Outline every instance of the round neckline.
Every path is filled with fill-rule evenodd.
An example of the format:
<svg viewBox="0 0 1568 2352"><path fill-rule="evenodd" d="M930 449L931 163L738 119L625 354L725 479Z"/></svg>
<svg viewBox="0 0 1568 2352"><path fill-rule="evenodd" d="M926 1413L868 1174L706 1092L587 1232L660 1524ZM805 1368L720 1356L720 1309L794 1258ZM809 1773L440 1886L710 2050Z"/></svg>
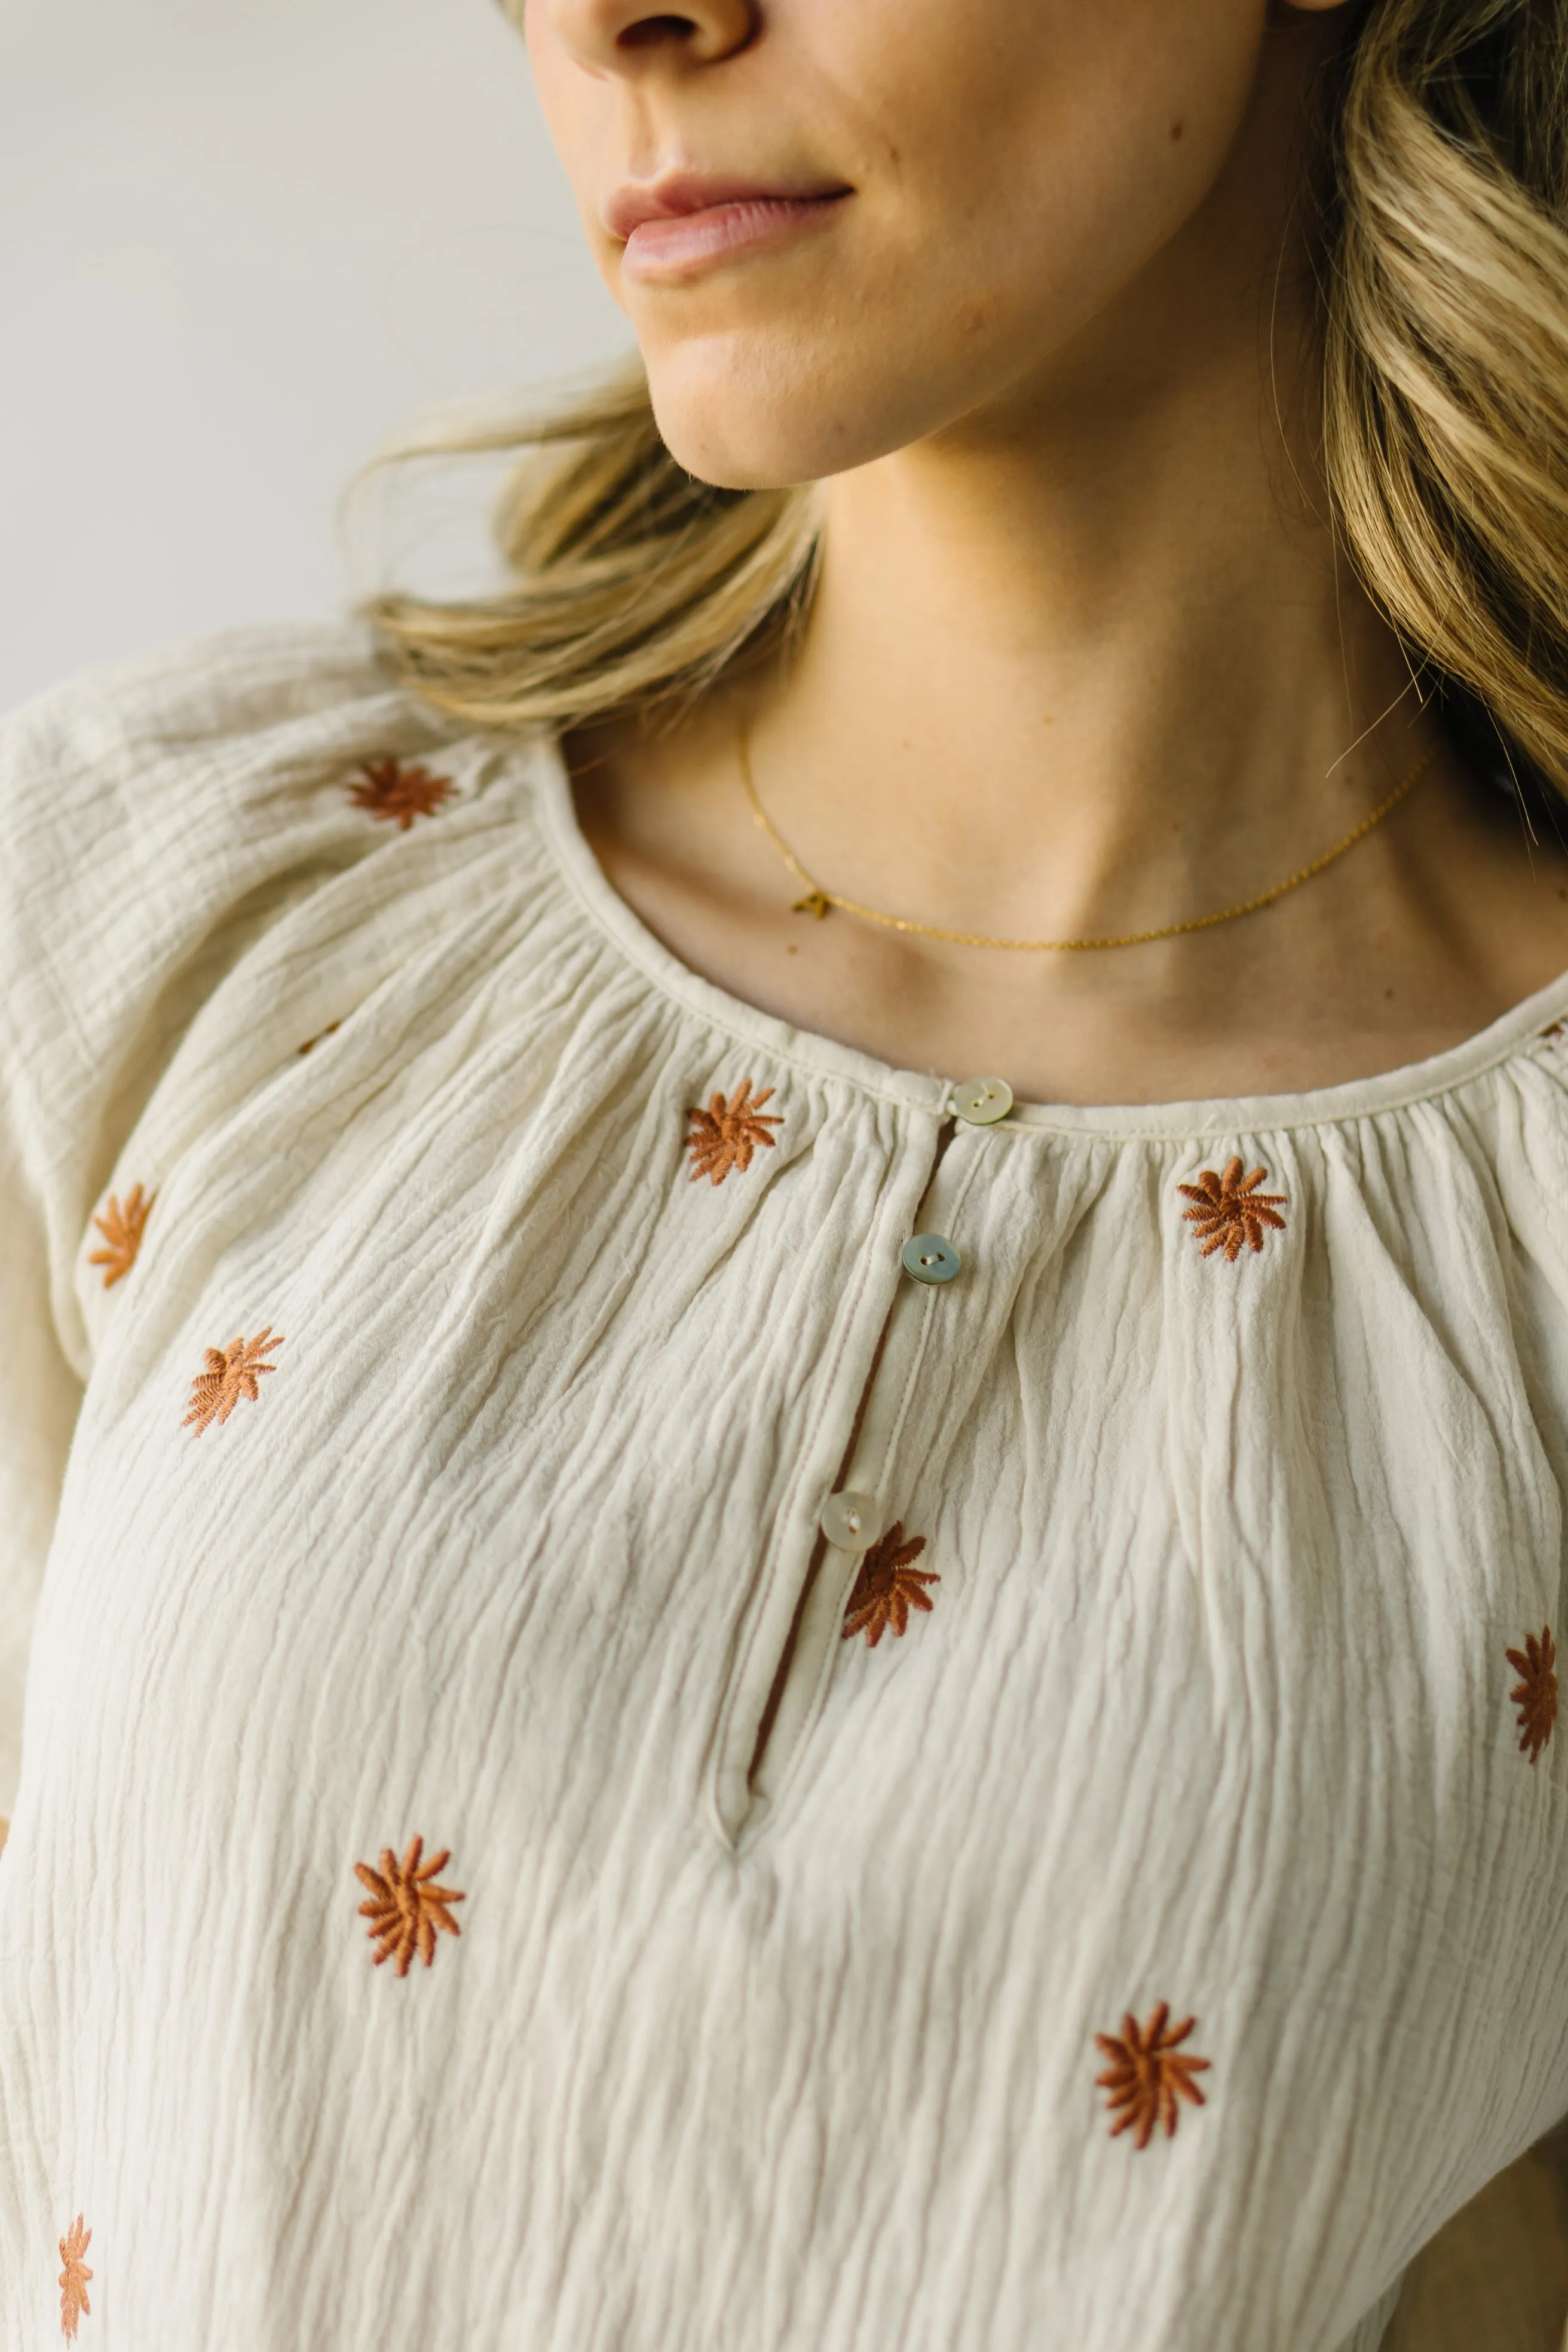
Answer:
<svg viewBox="0 0 1568 2352"><path fill-rule="evenodd" d="M1568 1016L1568 971L1563 972L1466 1040L1434 1055L1371 1076L1303 1092L1186 1099L1146 1104L1071 1105L1017 1101L1005 1120L976 1132L1099 1135L1108 1139L1173 1140L1341 1126L1447 1095L1513 1057L1557 1018ZM596 928L665 997L773 1058L816 1076L836 1077L890 1103L940 1117L950 1109L953 1081L935 1074L899 1068L866 1052L767 1013L702 977L665 947L609 882L579 824L568 770L556 734L543 730L534 740L535 784L545 839L560 874Z"/></svg>

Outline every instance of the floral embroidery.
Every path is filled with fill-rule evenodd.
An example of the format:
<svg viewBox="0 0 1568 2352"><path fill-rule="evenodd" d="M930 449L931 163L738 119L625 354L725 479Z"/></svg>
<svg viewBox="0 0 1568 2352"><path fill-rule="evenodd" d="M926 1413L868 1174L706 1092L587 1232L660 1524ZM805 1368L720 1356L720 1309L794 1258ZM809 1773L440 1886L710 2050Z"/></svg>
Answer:
<svg viewBox="0 0 1568 2352"><path fill-rule="evenodd" d="M434 814L457 790L449 779L434 775L421 765L405 766L395 757L363 761L361 778L349 789L352 802L379 820L396 823L403 831L410 830L416 817Z"/></svg>
<svg viewBox="0 0 1568 2352"><path fill-rule="evenodd" d="M1539 1640L1533 1635L1526 1635L1524 1652L1510 1648L1506 1652L1507 1661L1522 1678L1510 1693L1510 1699L1517 1707L1521 1738L1518 1745L1532 1765L1552 1738L1558 1710L1558 1682L1554 1672L1555 1648L1550 1627L1543 1627Z"/></svg>
<svg viewBox="0 0 1568 2352"><path fill-rule="evenodd" d="M59 2253L65 2266L58 2280L61 2290L61 2334L68 2339L76 2339L81 2315L91 2315L87 2284L95 2274L81 2260L91 2240L92 2231L84 2229L82 2216L79 2212L66 2236L58 2242Z"/></svg>
<svg viewBox="0 0 1568 2352"><path fill-rule="evenodd" d="M101 1215L95 1215L92 1221L108 1246L93 1252L87 1262L91 1265L104 1267L103 1286L106 1290L129 1274L135 1261L153 1198L143 1196L142 1184L135 1184L123 1203L111 1194Z"/></svg>
<svg viewBox="0 0 1568 2352"><path fill-rule="evenodd" d="M850 1640L865 1630L868 1646L874 1648L890 1623L894 1635L901 1637L907 1630L910 1606L930 1612L934 1605L922 1587L941 1580L937 1573L914 1570L911 1564L927 1547L924 1537L904 1541L902 1522L896 1522L864 1556L848 1602L841 1637Z"/></svg>
<svg viewBox="0 0 1568 2352"><path fill-rule="evenodd" d="M1285 1229L1285 1220L1277 1212L1288 1202L1288 1196L1259 1193L1256 1188L1267 1179L1267 1169L1258 1167L1243 1178L1241 1158L1231 1158L1221 1175L1209 1169L1201 1171L1198 1185L1179 1185L1179 1192L1194 1204L1184 1213L1184 1220L1194 1223L1204 1244L1201 1254L1205 1257L1223 1248L1228 1263L1235 1263L1245 1244L1255 1253L1263 1250L1265 1228Z"/></svg>
<svg viewBox="0 0 1568 2352"><path fill-rule="evenodd" d="M687 1145L694 1162L691 1181L708 1174L715 1186L723 1182L731 1170L747 1171L758 1146L773 1148L777 1139L767 1130L784 1123L782 1115L763 1115L762 1107L774 1095L772 1087L752 1097L751 1079L742 1081L731 1102L721 1092L713 1093L707 1109L694 1108L688 1113L692 1124Z"/></svg>
<svg viewBox="0 0 1568 2352"><path fill-rule="evenodd" d="M299 1046L297 1050L300 1057L307 1056L316 1045L336 1033L341 1026L341 1020L334 1020Z"/></svg>
<svg viewBox="0 0 1568 2352"><path fill-rule="evenodd" d="M1539 1034L1541 1041L1554 1041L1563 1034L1564 1023L1558 1019L1546 1027Z"/></svg>
<svg viewBox="0 0 1568 2352"><path fill-rule="evenodd" d="M192 1381L191 1409L183 1426L195 1425L198 1434L214 1420L225 1423L241 1397L257 1402L258 1379L277 1368L262 1359L284 1342L268 1326L253 1340L237 1338L226 1350L208 1348L205 1352L207 1370Z"/></svg>
<svg viewBox="0 0 1568 2352"><path fill-rule="evenodd" d="M449 1850L443 1850L421 1867L422 1837L414 1836L400 1864L392 1848L381 1850L379 1873L360 1862L353 1868L372 1898L359 1906L360 1915L369 1919L368 1937L380 1944L374 1965L394 1957L397 1977L405 1977L416 1952L429 1969L433 1963L437 1930L457 1937L461 1932L447 1906L466 1899L465 1893L429 1884L450 1859Z"/></svg>
<svg viewBox="0 0 1568 2352"><path fill-rule="evenodd" d="M1112 2064L1095 2080L1107 2093L1107 2111L1119 2118L1110 2126L1112 2138L1130 2129L1135 2132L1137 2148L1145 2148L1159 2124L1163 2123L1168 2138L1176 2136L1179 2101L1205 2105L1205 2095L1191 2077L1210 2068L1211 2061L1180 2053L1179 2048L1194 2029L1195 2018L1190 2017L1174 2029L1169 2027L1170 2005L1162 2001L1144 2027L1131 2014L1124 2016L1121 2037L1096 2033L1095 2042Z"/></svg>

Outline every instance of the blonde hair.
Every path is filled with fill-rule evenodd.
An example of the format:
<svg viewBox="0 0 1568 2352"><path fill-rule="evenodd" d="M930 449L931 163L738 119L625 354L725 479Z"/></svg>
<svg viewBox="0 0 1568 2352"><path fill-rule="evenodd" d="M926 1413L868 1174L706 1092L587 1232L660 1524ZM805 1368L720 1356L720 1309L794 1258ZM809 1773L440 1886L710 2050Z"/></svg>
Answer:
<svg viewBox="0 0 1568 2352"><path fill-rule="evenodd" d="M545 723L564 729L698 697L719 677L784 646L809 604L820 535L820 493L815 486L738 492L715 489L683 471L659 438L640 361L548 415L522 423L458 430L405 446L400 456L521 453L496 509L495 534L513 583L499 595L454 603L385 593L366 608L396 668L429 702L481 728L512 730Z"/></svg>
<svg viewBox="0 0 1568 2352"><path fill-rule="evenodd" d="M1323 343L1322 457L1337 528L1359 577L1453 709L1494 731L1494 754L1568 787L1568 0L1363 0L1323 98L1317 247ZM661 443L639 363L543 418L453 436L446 446L520 455L496 520L511 583L497 596L444 603L386 593L369 607L393 660L425 698L466 721L490 728L578 724L688 698L784 645L809 604L819 541L822 498L816 487L719 491L686 474Z"/></svg>

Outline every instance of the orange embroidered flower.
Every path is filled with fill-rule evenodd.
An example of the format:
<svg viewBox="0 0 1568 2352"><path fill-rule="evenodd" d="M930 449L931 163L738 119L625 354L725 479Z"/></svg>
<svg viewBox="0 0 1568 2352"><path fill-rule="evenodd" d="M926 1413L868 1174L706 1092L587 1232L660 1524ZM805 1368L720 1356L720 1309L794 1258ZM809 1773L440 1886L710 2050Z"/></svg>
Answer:
<svg viewBox="0 0 1568 2352"><path fill-rule="evenodd" d="M191 1408L183 1425L195 1425L198 1434L214 1420L224 1423L241 1397L257 1402L258 1377L274 1371L277 1367L262 1359L284 1342L268 1326L252 1341L238 1337L227 1349L205 1349L206 1370L192 1381Z"/></svg>
<svg viewBox="0 0 1568 2352"><path fill-rule="evenodd" d="M103 1286L106 1290L129 1274L135 1261L154 1196L144 1197L140 1182L133 1186L122 1205L115 1195L109 1196L103 1213L91 1219L108 1246L94 1252L88 1260L89 1265L104 1267Z"/></svg>
<svg viewBox="0 0 1568 2352"><path fill-rule="evenodd" d="M850 1639L865 1630L868 1646L875 1647L890 1623L894 1635L901 1637L907 1629L910 1606L930 1612L934 1606L923 1588L941 1580L937 1573L914 1570L911 1564L927 1548L924 1537L904 1541L902 1522L897 1522L864 1554L847 1605L841 1638Z"/></svg>
<svg viewBox="0 0 1568 2352"><path fill-rule="evenodd" d="M341 1026L341 1020L335 1020L300 1045L297 1050L299 1057L303 1057L309 1055L316 1045L336 1033Z"/></svg>
<svg viewBox="0 0 1568 2352"><path fill-rule="evenodd" d="M406 832L417 817L434 814L457 790L449 779L434 775L421 765L405 766L397 758L363 761L360 779L349 788L352 802L379 820L395 823Z"/></svg>
<svg viewBox="0 0 1568 2352"><path fill-rule="evenodd" d="M749 1077L741 1084L731 1102L721 1092L713 1093L707 1109L693 1108L689 1114L692 1129L687 1143L694 1162L691 1181L708 1174L715 1186L723 1182L731 1170L747 1171L758 1146L773 1148L777 1139L767 1130L784 1123L782 1115L763 1115L761 1108L774 1094L770 1087L753 1097Z"/></svg>
<svg viewBox="0 0 1568 2352"><path fill-rule="evenodd" d="M1145 2149L1158 2125L1163 2124L1168 2138L1176 2136L1179 2101L1205 2105L1204 2094L1191 2077L1210 2068L1211 2061L1180 2053L1179 2046L1194 2030L1195 2019L1190 2017L1175 2029L1169 2028L1170 2005L1162 2001L1144 2027L1131 2014L1124 2016L1121 2037L1096 2033L1095 2042L1112 2064L1095 2080L1108 2093L1107 2111L1119 2118L1111 2126L1111 2137L1132 2129L1138 2148Z"/></svg>
<svg viewBox="0 0 1568 2352"><path fill-rule="evenodd" d="M1184 1221L1193 1222L1204 1244L1201 1254L1205 1257L1222 1248L1228 1262L1234 1263L1246 1244L1256 1254L1263 1249L1265 1228L1284 1229L1286 1221L1277 1212L1288 1203L1288 1196L1259 1193L1256 1188L1265 1181L1268 1171L1260 1166L1243 1178L1241 1158L1231 1158L1222 1175L1205 1169L1196 1186L1181 1184L1178 1191L1194 1204L1184 1213Z"/></svg>
<svg viewBox="0 0 1568 2352"><path fill-rule="evenodd" d="M82 2214L79 2214L67 2234L58 2242L59 2254L65 2266L58 2280L61 2290L61 2334L68 2339L76 2340L80 2316L91 2315L87 2285L94 2272L81 2260L91 2240L91 2230L84 2230Z"/></svg>
<svg viewBox="0 0 1568 2352"><path fill-rule="evenodd" d="M1532 1635L1526 1635L1524 1652L1510 1648L1506 1652L1507 1661L1522 1678L1510 1693L1510 1700L1517 1706L1521 1737L1519 1745L1532 1765L1552 1738L1558 1710L1558 1682L1554 1672L1555 1648L1550 1627L1543 1627L1539 1641Z"/></svg>
<svg viewBox="0 0 1568 2352"><path fill-rule="evenodd" d="M393 1957L398 1977L405 1976L416 1953L432 1967L437 1930L457 1937L461 1931L447 1907L466 1898L465 1895L430 1883L450 1859L449 1850L444 1850L421 1867L422 1838L414 1836L400 1864L392 1849L382 1849L379 1873L361 1862L354 1864L355 1874L372 1898L359 1906L360 1915L371 1921L366 1934L382 1947L374 1955L375 1966Z"/></svg>

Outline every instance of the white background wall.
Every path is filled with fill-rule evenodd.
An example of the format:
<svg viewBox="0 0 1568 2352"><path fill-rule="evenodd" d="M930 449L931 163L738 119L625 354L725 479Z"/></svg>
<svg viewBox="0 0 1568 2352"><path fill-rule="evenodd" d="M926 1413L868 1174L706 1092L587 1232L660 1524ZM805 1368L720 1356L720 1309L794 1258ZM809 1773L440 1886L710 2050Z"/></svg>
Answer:
<svg viewBox="0 0 1568 2352"><path fill-rule="evenodd" d="M340 549L337 501L349 478L389 435L437 404L570 375L629 346L626 329L589 261L570 195L539 121L521 43L489 0L0 0L0 709L71 671L217 626L331 614L368 581L374 547L358 532L359 571L351 584ZM478 516L483 482L459 494Z"/></svg>

